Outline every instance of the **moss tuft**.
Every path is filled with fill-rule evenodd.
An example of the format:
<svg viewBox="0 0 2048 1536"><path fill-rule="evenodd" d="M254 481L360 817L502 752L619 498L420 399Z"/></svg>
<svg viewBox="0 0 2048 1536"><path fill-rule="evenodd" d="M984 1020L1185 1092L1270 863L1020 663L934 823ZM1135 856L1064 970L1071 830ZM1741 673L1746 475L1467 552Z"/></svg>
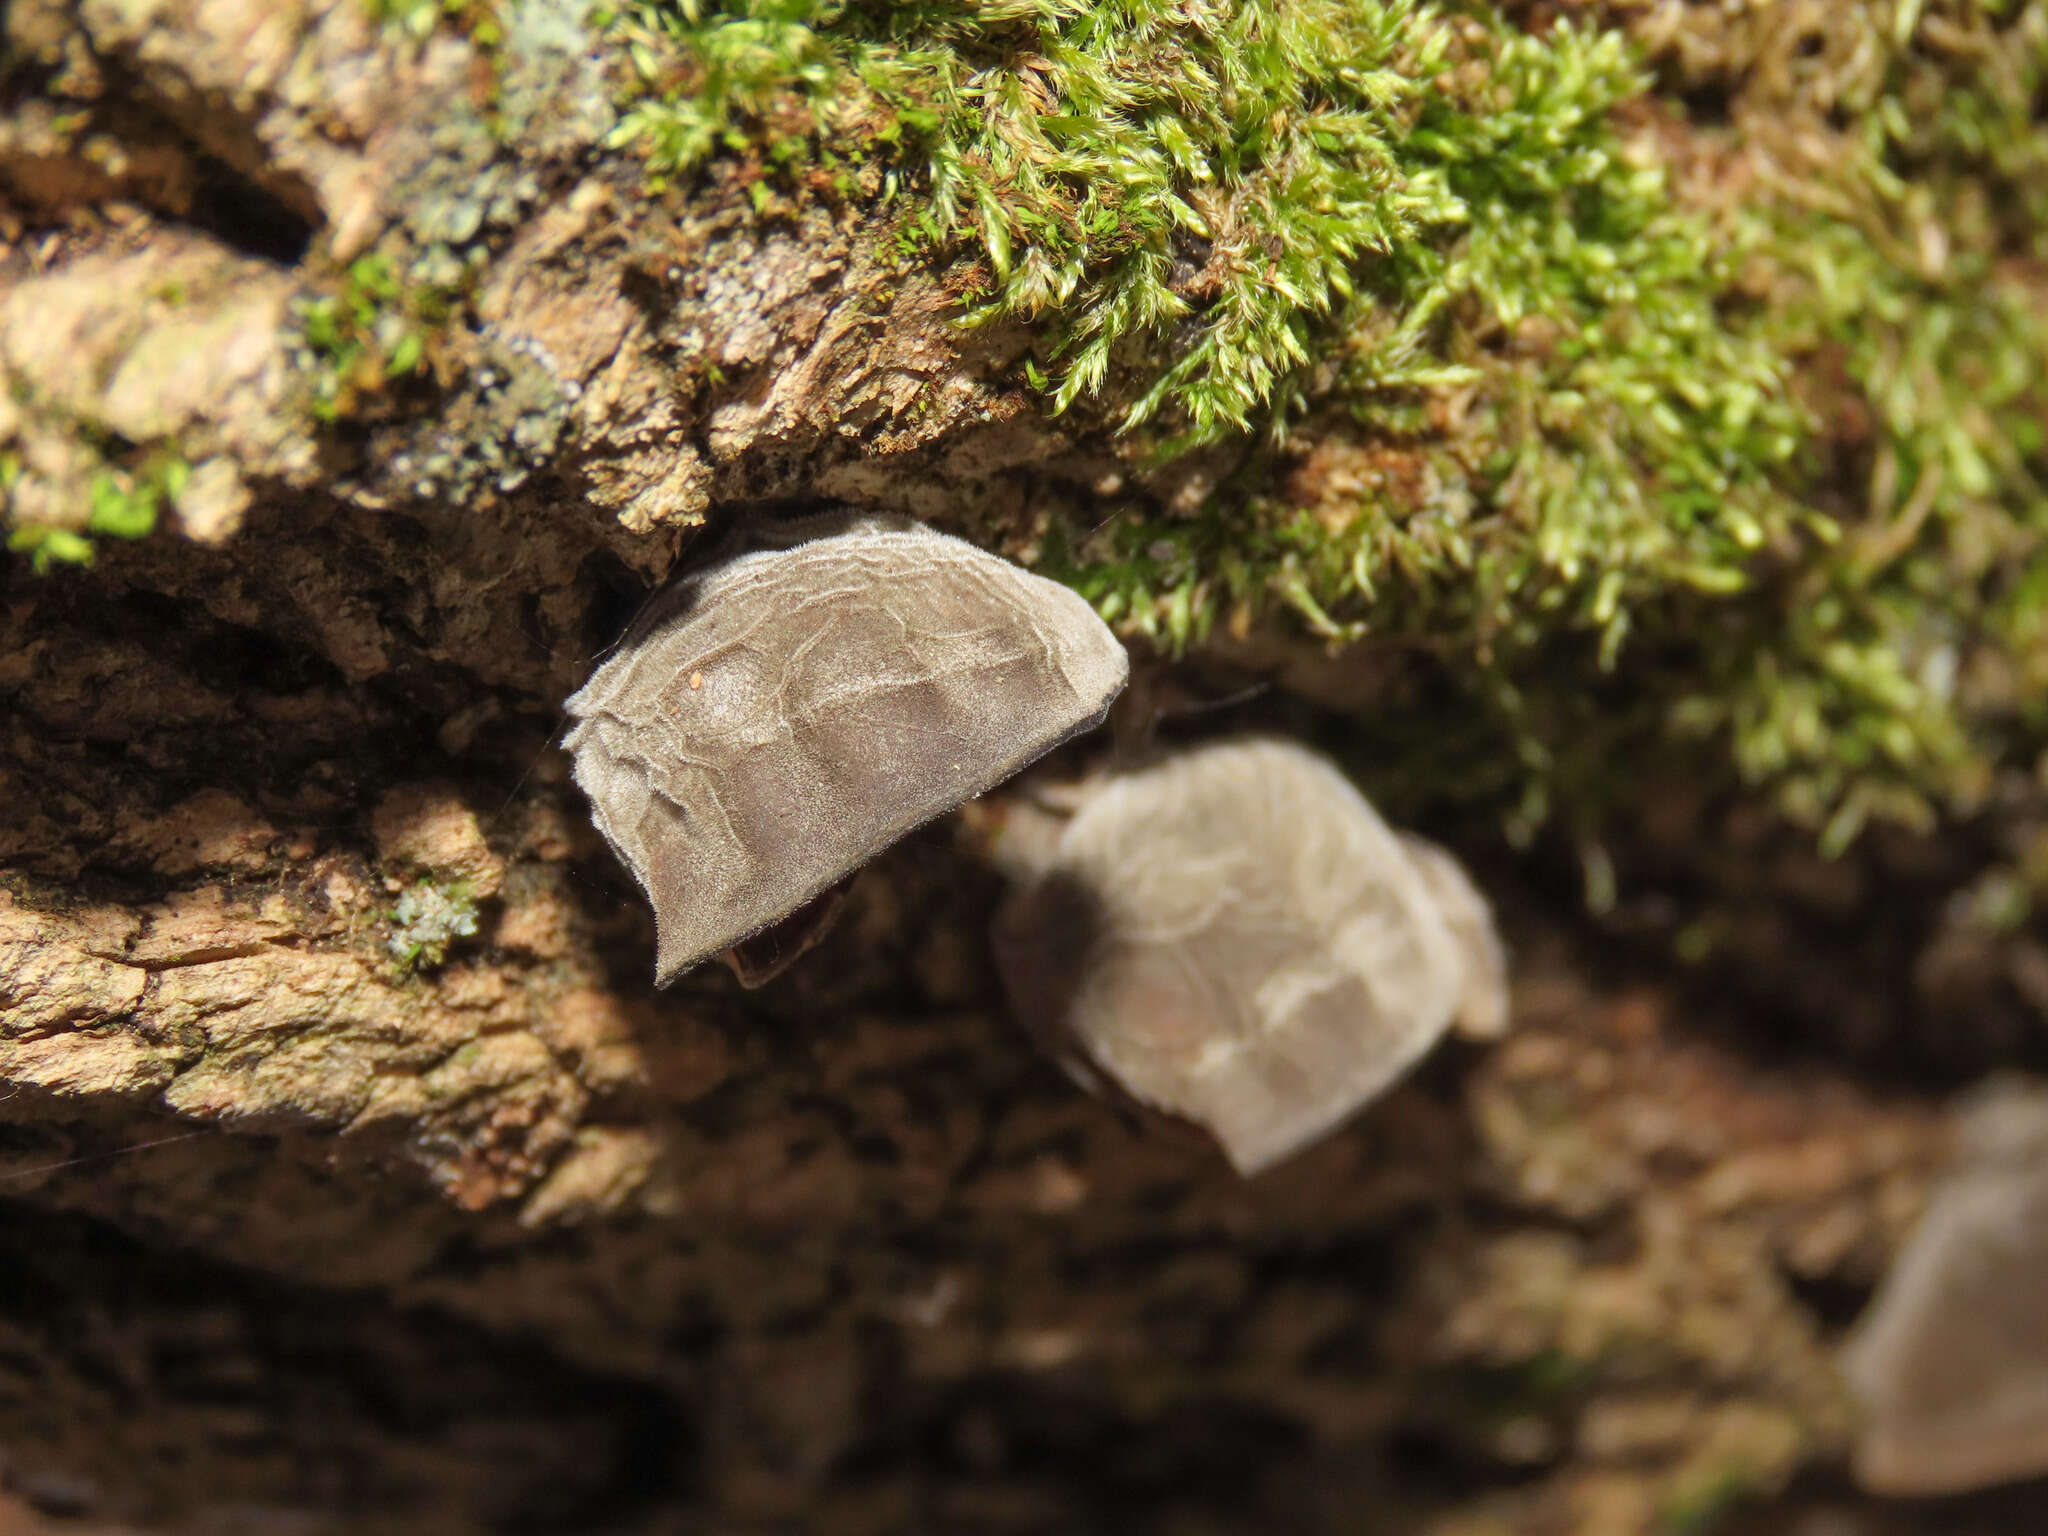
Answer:
<svg viewBox="0 0 2048 1536"><path fill-rule="evenodd" d="M890 159L884 194L914 182L918 206L901 225L905 248L978 257L962 281L966 318L1043 320L1048 342L1031 372L1060 410L1125 371L1140 381L1122 402L1127 427L1162 420L1179 446L1205 442L1272 421L1301 394L1302 375L1356 305L1359 265L1464 214L1437 168L1404 156L1427 112L1428 82L1454 52L1453 30L1429 7L1411 3L1168 3L1085 6L1054 0L851 6L827 2L706 6L699 3L628 5L612 19L649 89L622 119L612 142L639 144L656 171L674 175L722 151L761 150L761 176L792 160L865 147Z"/></svg>
<svg viewBox="0 0 2048 1536"><path fill-rule="evenodd" d="M336 292L305 301L299 308L300 338L313 415L322 422L369 414L392 382L422 372L429 364L429 350L451 313L453 294L434 286L402 284L385 255L373 253L354 260L342 275Z"/></svg>
<svg viewBox="0 0 2048 1536"><path fill-rule="evenodd" d="M0 451L0 515L8 518L7 548L11 552L28 554L33 570L44 575L57 565L90 565L95 557L94 535L135 541L147 537L155 530L162 507L175 503L190 476L189 466L175 452L165 449L147 454L138 470L105 463L94 471L87 485L87 507L83 529L12 517L10 492L22 473L21 459L11 452Z"/></svg>
<svg viewBox="0 0 2048 1536"><path fill-rule="evenodd" d="M443 27L465 34L480 48L494 48L503 41L496 0L363 0L370 18L389 30L416 42L425 40Z"/></svg>
<svg viewBox="0 0 2048 1536"><path fill-rule="evenodd" d="M1807 3L1754 12L1617 3L1622 28L1524 31L1490 5L934 0L898 6L799 0L640 0L601 17L640 81L615 133L667 178L715 161L744 186L868 196L893 207L903 249L952 264L966 318L1030 321L1043 339L1029 372L1055 409L1098 395L1156 452L1233 439L1266 448L1192 514L1135 500L1040 540L1042 559L1125 629L1175 651L1279 613L1332 644L1395 647L1435 678L1410 718L1394 697L1376 728L1421 793L1503 802L1518 833L1561 806L1583 825L1670 769L1696 779L1715 758L1839 850L1873 817L1915 822L1976 803L2002 765L2031 769L2048 742L2043 471L2048 134L2033 118L2048 53L2045 0ZM1726 100L1725 120L1690 122L1660 92Z"/></svg>

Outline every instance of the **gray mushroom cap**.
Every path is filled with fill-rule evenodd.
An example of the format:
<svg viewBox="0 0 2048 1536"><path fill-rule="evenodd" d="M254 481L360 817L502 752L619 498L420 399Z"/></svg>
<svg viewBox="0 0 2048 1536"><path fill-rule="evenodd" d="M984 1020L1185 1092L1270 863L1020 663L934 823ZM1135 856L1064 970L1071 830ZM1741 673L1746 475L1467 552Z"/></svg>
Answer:
<svg viewBox="0 0 2048 1536"><path fill-rule="evenodd" d="M869 519L802 525L786 547L756 548L686 576L664 591L566 708L577 722L564 740L599 829L648 894L657 922L656 983L661 985L811 901L902 835L993 787L1063 741L1099 722L1129 676L1126 652L1082 597L959 540L910 522Z"/></svg>
<svg viewBox="0 0 2048 1536"><path fill-rule="evenodd" d="M1501 951L1482 898L1443 852L1428 845L1419 859L1331 763L1285 741L1253 740L1207 746L1105 783L1082 802L1053 847L1017 854L1028 880L998 915L994 935L998 967L1018 1015L1043 1038L1065 1041L1084 1082L1100 1072L1140 1102L1206 1127L1241 1174L1256 1173L1320 1138L1403 1075L1462 1012L1481 1030L1498 1030L1505 1017Z"/></svg>
<svg viewBox="0 0 2048 1536"><path fill-rule="evenodd" d="M1475 1040L1496 1040L1507 1032L1510 1011L1507 952L1495 926L1491 908L1456 857L1439 845L1405 831L1396 834L1462 955L1464 984L1452 1026L1463 1037Z"/></svg>
<svg viewBox="0 0 2048 1536"><path fill-rule="evenodd" d="M1841 1366L1864 1417L1853 1457L1856 1478L1867 1490L1888 1495L1922 1496L1959 1493L2048 1473L2048 1088L2005 1081L1976 1096L1962 1115L1959 1163L1933 1194L1927 1209L1842 1351Z"/></svg>

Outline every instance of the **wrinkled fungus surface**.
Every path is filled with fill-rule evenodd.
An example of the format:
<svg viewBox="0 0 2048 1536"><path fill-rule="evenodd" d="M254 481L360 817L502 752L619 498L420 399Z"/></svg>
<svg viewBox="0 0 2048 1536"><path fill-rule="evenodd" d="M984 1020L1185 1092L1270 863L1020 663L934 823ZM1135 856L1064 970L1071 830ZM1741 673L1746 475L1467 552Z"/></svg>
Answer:
<svg viewBox="0 0 2048 1536"><path fill-rule="evenodd" d="M1125 650L1080 596L963 542L910 522L871 520L798 523L781 547L755 548L685 577L664 591L567 707L577 723L566 738L600 830L649 895L657 920L659 985L795 911L908 831L996 785L1054 746L1100 721L1129 674Z"/></svg>
<svg viewBox="0 0 2048 1536"><path fill-rule="evenodd" d="M1483 901L1443 852L1423 844L1419 857L1327 760L1289 743L1259 740L1212 745L1110 781L1084 803L1060 836L1056 851L996 919L997 960L1015 1009L1040 1035L1072 1045L1077 1076L1105 1074L1138 1100L1209 1129L1239 1171L1251 1175L1317 1140L1400 1077L1456 1019L1475 1032L1496 1032L1506 1021L1501 951Z"/></svg>
<svg viewBox="0 0 2048 1536"><path fill-rule="evenodd" d="M1914 1496L1958 1493L2048 1473L2048 1088L2003 1080L1979 1095L1962 1116L1960 1164L1935 1192L1925 1214L1843 1353L1844 1371L1866 1417L1855 1454L1855 1475L1871 1492Z"/></svg>

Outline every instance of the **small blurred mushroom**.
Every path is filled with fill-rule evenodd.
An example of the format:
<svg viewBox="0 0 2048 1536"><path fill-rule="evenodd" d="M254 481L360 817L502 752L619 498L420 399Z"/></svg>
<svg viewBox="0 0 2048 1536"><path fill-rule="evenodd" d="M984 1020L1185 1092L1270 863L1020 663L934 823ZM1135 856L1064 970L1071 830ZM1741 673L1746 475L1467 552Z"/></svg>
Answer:
<svg viewBox="0 0 2048 1536"><path fill-rule="evenodd" d="M1853 1458L1855 1475L1865 1490L1891 1496L1942 1496L2048 1474L2048 1087L2000 1079L1970 1097L1959 1119L1957 1165L1933 1192L1927 1209L1841 1353L1843 1371L1864 1415Z"/></svg>
<svg viewBox="0 0 2048 1536"><path fill-rule="evenodd" d="M647 893L657 916L657 985L797 914L785 941L744 949L734 966L744 982L758 986L814 943L835 903L825 897L858 866L911 830L997 785L1047 751L1099 722L1129 674L1125 650L1081 596L961 541L906 520L823 518L787 525L752 548L684 576L661 593L566 708L578 722L565 739L598 828Z"/></svg>
<svg viewBox="0 0 2048 1536"><path fill-rule="evenodd" d="M1494 923L1491 908L1460 863L1444 848L1412 833L1395 834L1437 905L1438 911L1461 952L1465 983L1452 1024L1461 1037L1478 1040L1496 1040L1506 1033L1509 1022L1509 997L1507 987L1507 954Z"/></svg>
<svg viewBox="0 0 2048 1536"><path fill-rule="evenodd" d="M1319 1139L1398 1079L1456 1019L1477 1034L1498 1033L1506 1024L1505 957L1484 901L1446 852L1394 834L1344 776L1321 756L1283 741L1251 740L1206 746L1101 784L1052 838L1046 809L1032 807L1004 855L1024 879L995 919L996 964L1017 1015L1091 1087L1101 1073L1142 1104L1195 1122L1213 1134L1238 1172L1250 1176Z"/></svg>

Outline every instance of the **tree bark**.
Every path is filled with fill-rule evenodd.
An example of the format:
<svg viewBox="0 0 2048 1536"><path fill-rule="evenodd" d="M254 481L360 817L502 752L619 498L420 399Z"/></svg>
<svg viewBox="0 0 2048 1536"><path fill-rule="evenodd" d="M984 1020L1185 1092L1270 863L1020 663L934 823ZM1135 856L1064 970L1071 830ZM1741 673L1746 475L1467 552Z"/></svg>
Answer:
<svg viewBox="0 0 2048 1536"><path fill-rule="evenodd" d="M1078 1093L1006 1017L985 950L998 885L970 816L916 834L861 876L840 929L792 974L754 995L711 968L656 994L646 906L595 835L557 747L561 701L693 540L753 511L836 503L908 513L1022 557L1048 509L1083 508L1109 475L1167 504L1218 475L1227 455L1148 470L1085 410L1050 418L1023 388L1019 333L958 328L946 274L898 261L861 208L758 213L719 177L664 195L603 144L612 88L575 4L535 6L497 49L491 126L471 38L396 36L352 0L81 0L8 12L18 88L0 142L8 240L0 255L0 430L21 459L15 515L85 503L95 475L170 444L188 472L151 539L100 539L90 568L8 566L0 629L0 1443L0 1528L358 1531L777 1529L1651 1531L1796 1483L1792 1507L1862 1509L1867 1531L1953 1528L1856 1504L1840 1473L1851 1424L1830 1350L1914 1218L1948 1136L1938 1093L1890 1085L1829 1052L1783 1060L1749 1018L1564 914L1542 861L1484 867L1516 953L1515 1030L1497 1049L1457 1046L1327 1144L1248 1184L1217 1156ZM461 321L432 332L417 370L341 381L337 420L311 408L305 310L388 242L463 250ZM1303 639L1260 640L1273 673L1339 671ZM1825 985L1868 999L1852 958L1817 957ZM2028 1505L1985 1502L1985 1529L2022 1529Z"/></svg>

